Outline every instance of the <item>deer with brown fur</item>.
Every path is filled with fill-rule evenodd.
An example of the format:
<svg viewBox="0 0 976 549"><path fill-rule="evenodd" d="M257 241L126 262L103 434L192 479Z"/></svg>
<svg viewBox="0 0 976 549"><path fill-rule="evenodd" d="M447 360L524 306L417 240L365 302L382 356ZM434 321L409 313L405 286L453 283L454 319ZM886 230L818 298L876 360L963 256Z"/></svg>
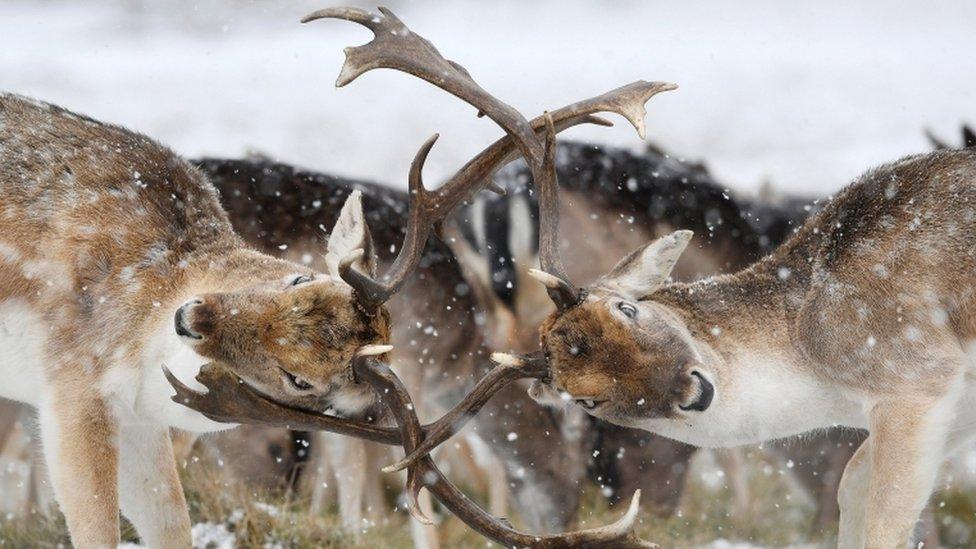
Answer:
<svg viewBox="0 0 976 549"><path fill-rule="evenodd" d="M544 206L550 221L543 226L541 278L559 307L542 329L542 345L550 377L533 388L539 400L576 403L592 415L620 425L640 428L700 446L737 446L838 425L867 428L871 434L846 467L839 494L841 547L892 547L904 544L930 494L940 465L948 454L974 438L974 417L965 404L972 397L972 346L976 333L973 249L976 245L973 205L976 201L976 152L965 150L917 155L870 171L838 194L776 251L745 270L692 283L668 283L668 276L693 234L678 230L633 252L596 283L582 291L572 286L560 270L555 203Z"/></svg>
<svg viewBox="0 0 976 549"><path fill-rule="evenodd" d="M385 341L389 330L387 313L364 316L355 305L350 289L333 274L315 273L306 267L254 252L234 234L211 186L201 174L173 154L145 137L17 96L0 95L0 163L2 258L0 265L0 319L8 328L0 338L0 360L7 383L2 395L39 407L42 442L57 498L76 546L110 546L119 542L118 506L151 546L189 545L189 523L170 444L169 426L198 432L227 429L169 401L171 391L159 366L164 365L188 382L206 360L234 361L243 379L277 400L313 409L333 408L355 414L372 401L372 392L348 382L347 365L360 347ZM353 250L340 245L349 230L339 225L330 251L344 255Z"/></svg>

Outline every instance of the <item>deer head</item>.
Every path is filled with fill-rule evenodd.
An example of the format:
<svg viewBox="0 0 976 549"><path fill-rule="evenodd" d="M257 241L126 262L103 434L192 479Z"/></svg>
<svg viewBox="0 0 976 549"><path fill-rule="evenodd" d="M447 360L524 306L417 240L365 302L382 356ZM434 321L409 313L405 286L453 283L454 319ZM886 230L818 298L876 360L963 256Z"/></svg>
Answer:
<svg viewBox="0 0 976 549"><path fill-rule="evenodd" d="M715 388L707 365L707 350L698 345L680 317L666 306L647 298L665 283L679 256L691 240L691 231L677 231L640 248L621 260L610 272L582 292L586 296L573 306L554 313L541 327L541 343L550 366L550 382L534 384L530 394L538 400L549 403L571 401L580 405L590 414L622 425L633 426L644 419L677 418L707 410L715 396Z"/></svg>
<svg viewBox="0 0 976 549"><path fill-rule="evenodd" d="M181 341L201 357L231 365L244 381L276 401L303 408L322 411L329 409L345 414L358 413L372 401L372 393L362 385L351 383L351 362L356 353L381 353L388 349L381 345L389 340L389 314L383 306L367 311L361 308L351 288L339 275L340 258L349 258L361 271L375 273L376 261L371 238L363 216L360 192L354 191L348 198L328 239L326 259L328 273L318 273L291 263L279 262L268 269L268 280L234 289L233 281L223 281L220 286L234 290L197 294L177 308L174 315L174 328Z"/></svg>

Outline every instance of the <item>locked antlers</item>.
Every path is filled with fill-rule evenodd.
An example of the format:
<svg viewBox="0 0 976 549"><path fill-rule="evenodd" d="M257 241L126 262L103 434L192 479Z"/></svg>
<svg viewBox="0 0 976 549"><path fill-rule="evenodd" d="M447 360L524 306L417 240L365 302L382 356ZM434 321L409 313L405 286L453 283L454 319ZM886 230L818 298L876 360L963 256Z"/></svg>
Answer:
<svg viewBox="0 0 976 549"><path fill-rule="evenodd" d="M430 523L420 510L417 501L420 490L425 488L452 513L477 532L507 547L543 547L547 548L604 547L624 548L657 546L639 539L633 531L639 506L640 491L635 492L627 511L620 519L611 525L585 530L555 534L530 534L518 531L505 521L492 516L476 505L453 485L436 466L430 457L425 455L407 468L407 493L411 514L421 522ZM405 451L410 452L423 443L423 432L408 393L399 379L387 365L371 357L364 357L356 362L356 374L369 383L394 415L401 431Z"/></svg>
<svg viewBox="0 0 976 549"><path fill-rule="evenodd" d="M428 190L422 182L423 165L438 136L434 135L421 146L411 165L408 178L410 207L403 245L388 271L375 279L354 269L357 251L339 261L339 274L351 287L360 309L373 312L401 288L418 264L429 236L459 204L490 185L493 173L519 155L526 159L539 194L540 214L540 270L533 274L545 283L551 297L562 311L580 302L581 294L566 278L558 251L558 187L555 165L555 133L582 123L612 125L595 114L605 112L621 114L644 138L645 103L655 94L677 88L669 83L637 81L598 96L565 106L528 121L517 111L481 88L463 67L442 57L430 42L411 31L385 7L377 15L355 8L328 8L305 16L303 23L329 17L356 22L372 30L375 38L363 46L345 48L346 60L335 85L341 87L374 68L389 68L412 74L464 100L501 127L507 134L480 152L437 190ZM499 363L456 406L436 422L421 427L406 389L388 366L369 353L361 353L352 361L355 380L368 383L397 420L397 428L332 417L282 405L258 393L222 366L205 365L197 379L208 391L196 392L165 371L177 394L172 398L216 421L253 423L304 430L324 430L404 447L406 457L385 470L408 470L407 491L412 516L427 522L416 503L419 490L426 487L445 507L481 534L509 547L654 547L633 535L639 491L624 516L611 526L552 535L536 535L520 532L479 508L445 478L428 454L464 426L494 394L513 381L524 378L547 380L549 369L541 352L522 357L496 354L492 358Z"/></svg>
<svg viewBox="0 0 976 549"><path fill-rule="evenodd" d="M490 184L492 174L513 158L516 152L525 157L537 180L546 162L544 147L537 134L546 124L543 117L528 121L516 110L481 88L461 65L445 59L429 41L414 33L386 8L379 8L380 15L354 8L329 8L308 14L301 22L308 22L325 18L341 19L359 23L374 32L374 39L365 45L345 49L346 59L336 83L340 88L369 70L383 68L398 70L425 80L474 106L480 116L487 116L500 126L506 134L471 160L437 190L428 190L423 186L422 171L426 158L437 138L436 134L426 141L415 156L409 172L410 209L404 242L391 267L376 280L353 269L354 256L340 262L340 275L352 288L361 308L373 311L399 290L420 261L423 249L430 234L457 206ZM614 112L626 117L643 137L644 103L657 93L675 88L674 84L638 81L600 96L570 105L552 113L552 125L558 131L581 123L611 124L593 114L600 112Z"/></svg>

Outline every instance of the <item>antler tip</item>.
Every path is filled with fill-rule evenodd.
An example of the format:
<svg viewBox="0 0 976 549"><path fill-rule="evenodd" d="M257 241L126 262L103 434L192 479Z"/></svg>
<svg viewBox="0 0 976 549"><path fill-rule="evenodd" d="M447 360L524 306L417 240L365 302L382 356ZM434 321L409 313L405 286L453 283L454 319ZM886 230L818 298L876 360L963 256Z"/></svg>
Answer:
<svg viewBox="0 0 976 549"><path fill-rule="evenodd" d="M402 469L402 460L396 463L385 466L381 468L381 472L386 473L393 473L398 471Z"/></svg>
<svg viewBox="0 0 976 549"><path fill-rule="evenodd" d="M300 23L304 24L313 21L323 18L328 17L326 13L329 9L324 9L320 10L317 10L308 14L304 16L300 19Z"/></svg>
<svg viewBox="0 0 976 549"><path fill-rule="evenodd" d="M537 269L529 269L528 274L533 278L548 288L556 288L560 286L558 279L553 275L547 272Z"/></svg>
<svg viewBox="0 0 976 549"><path fill-rule="evenodd" d="M334 85L338 88L343 87L354 80L363 72L361 69L350 64L348 60L350 54L350 50L355 49L354 47L348 47L344 49L347 60L342 66L339 74Z"/></svg>
<svg viewBox="0 0 976 549"><path fill-rule="evenodd" d="M638 488L635 491L633 495L627 511L625 514L625 517L631 517L631 519L635 518L639 510L639 506L642 493L642 490Z"/></svg>
<svg viewBox="0 0 976 549"><path fill-rule="evenodd" d="M680 230L673 232L675 240L681 243L685 244L691 241L694 235L694 231L684 229L686 230Z"/></svg>
<svg viewBox="0 0 976 549"><path fill-rule="evenodd" d="M420 511L419 509L411 508L409 510L410 515L416 520L422 524L426 526L433 526L434 522Z"/></svg>
<svg viewBox="0 0 976 549"><path fill-rule="evenodd" d="M355 356L361 357L374 356L385 354L390 352L395 348L391 345L383 344L368 344L360 347Z"/></svg>
<svg viewBox="0 0 976 549"><path fill-rule="evenodd" d="M495 352L490 355L490 360L498 364L502 365L506 365L517 366L522 364L522 359L512 354L499 352Z"/></svg>

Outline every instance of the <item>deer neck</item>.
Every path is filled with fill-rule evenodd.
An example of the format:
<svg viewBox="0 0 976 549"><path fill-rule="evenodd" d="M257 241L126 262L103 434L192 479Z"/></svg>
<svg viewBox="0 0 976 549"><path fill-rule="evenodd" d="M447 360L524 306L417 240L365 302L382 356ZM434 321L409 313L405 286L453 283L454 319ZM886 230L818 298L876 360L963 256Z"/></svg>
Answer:
<svg viewBox="0 0 976 549"><path fill-rule="evenodd" d="M802 301L809 278L809 268L802 264L776 264L777 259L768 259L736 274L719 276L693 283L668 285L648 298L666 306L683 321L701 354L706 368L715 378L717 393L714 409L706 411L713 418L690 430L665 434L696 445L732 446L791 436L816 429L840 425L862 427L863 421L860 404L826 379L820 378L794 344L794 319Z"/></svg>

